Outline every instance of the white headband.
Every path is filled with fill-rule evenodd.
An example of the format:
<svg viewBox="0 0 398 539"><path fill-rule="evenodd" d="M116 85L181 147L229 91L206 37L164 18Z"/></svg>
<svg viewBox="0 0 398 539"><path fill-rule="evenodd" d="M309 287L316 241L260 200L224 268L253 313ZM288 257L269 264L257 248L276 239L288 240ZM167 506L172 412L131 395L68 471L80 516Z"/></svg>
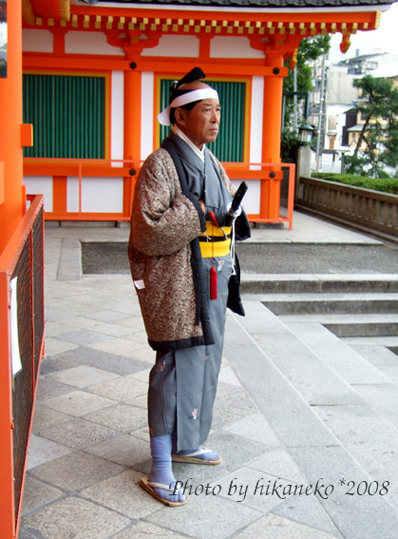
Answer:
<svg viewBox="0 0 398 539"><path fill-rule="evenodd" d="M166 126L170 125L170 109L178 107L197 101L207 99L219 99L217 91L211 88L204 88L200 89L193 90L177 97L172 101L170 105L161 112L158 116L158 120L160 124Z"/></svg>

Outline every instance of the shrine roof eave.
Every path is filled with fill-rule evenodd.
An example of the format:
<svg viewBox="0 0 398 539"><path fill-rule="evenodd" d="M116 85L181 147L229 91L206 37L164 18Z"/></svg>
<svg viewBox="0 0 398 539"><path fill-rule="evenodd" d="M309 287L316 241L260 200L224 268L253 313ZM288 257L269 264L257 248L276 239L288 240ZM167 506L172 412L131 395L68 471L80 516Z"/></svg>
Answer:
<svg viewBox="0 0 398 539"><path fill-rule="evenodd" d="M379 27L381 14L390 8L389 0L370 5L371 0L362 0L368 5L359 6L358 0L350 0L353 4L349 9L338 5L326 7L326 2L339 2L348 0L305 0L319 3L319 8L310 7L281 9L283 8L233 6L230 0L216 0L222 2L230 2L229 5L216 5L215 0L205 6L206 0L196 0L203 3L199 6L189 2L169 4L162 0L153 0L153 3L135 2L99 2L95 4L89 4L79 1L70 6L71 12L69 20L56 21L47 16L36 17L30 26L45 28L62 26L72 30L105 31L110 39L117 36L109 33L126 32L135 39L145 36L158 38L160 34L200 34L205 33L211 35L248 36L252 38L280 43L321 34L341 32L347 45L351 34L364 30L372 30ZM276 2L280 0L253 0L255 2ZM303 0L282 0L288 2L302 2ZM252 0L233 0L237 2ZM185 0L172 0L176 2Z"/></svg>
<svg viewBox="0 0 398 539"><path fill-rule="evenodd" d="M312 10L325 9L347 8L351 9L359 8L364 9L368 8L379 9L389 6L398 0L296 0L151 0L151 3L146 0L112 0L92 2L90 6L122 8L128 7L133 8L142 5L148 6L152 5L169 7L173 6L180 7L184 6L188 8L195 6L202 6L219 9L231 8L250 8L273 9L284 10L308 8ZM77 0L77 5L87 5L85 2Z"/></svg>
<svg viewBox="0 0 398 539"><path fill-rule="evenodd" d="M236 27L243 23L249 27L253 23L258 25L266 23L271 27L276 25L323 23L328 25L328 31L335 32L335 23L354 23L353 33L355 33L355 25L358 30L373 30L379 26L381 13L390 9L392 0L384 0L378 3L374 0L363 0L363 5L356 0L195 0L191 1L183 0L153 0L150 4L146 1L126 2L99 2L95 4L86 4L80 0L77 4L71 6L71 19L75 17L111 17L115 20L136 21L141 24L149 22L152 26L155 21L160 21L163 26L165 20L169 26L178 22L179 26L185 25L187 20L191 26L196 25L198 20L203 27L209 23L215 26L222 24L226 26L234 22ZM271 7L271 1L277 6L277 2L296 2L296 7ZM353 2L349 7L345 7L338 2ZM270 2L269 7L261 6L260 2ZM251 6L242 4L238 5L239 2L253 2ZM308 2L305 7L298 7L301 2ZM314 6L310 7L309 2L313 2ZM329 24L334 26L329 30ZM343 34L346 29L342 28ZM257 7L254 2L258 2ZM330 2L329 6L325 2Z"/></svg>
<svg viewBox="0 0 398 539"><path fill-rule="evenodd" d="M292 21L303 21L308 22L315 21L340 22L357 20L359 22L374 20L375 15L390 10L391 4L387 2L370 5L353 5L349 8L340 6L298 7L285 9L268 7L253 7L241 6L208 4L181 3L179 4L165 3L160 0L154 0L150 3L139 0L135 3L127 2L120 3L104 2L89 5L81 2L71 6L71 16L110 17L129 20L140 19L171 19L184 18L182 19L229 21L235 20L242 21L279 21L283 22ZM330 2L338 2L341 0L330 0ZM370 24L368 29L375 29ZM315 2L320 0L307 0Z"/></svg>

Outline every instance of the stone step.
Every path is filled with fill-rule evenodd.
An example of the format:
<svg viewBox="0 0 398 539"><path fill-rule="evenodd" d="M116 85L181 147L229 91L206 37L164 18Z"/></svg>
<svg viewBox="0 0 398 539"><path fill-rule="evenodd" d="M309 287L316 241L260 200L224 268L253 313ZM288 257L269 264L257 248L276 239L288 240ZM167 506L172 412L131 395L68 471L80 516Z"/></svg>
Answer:
<svg viewBox="0 0 398 539"><path fill-rule="evenodd" d="M299 315L287 315L279 317L285 323L302 321L311 322L318 322L338 337L380 336L398 336L398 314L363 314L359 315L345 314L301 314Z"/></svg>
<svg viewBox="0 0 398 539"><path fill-rule="evenodd" d="M225 357L236 373L239 380L246 388L269 423L281 443L287 447L305 446L309 439L316 445L338 445L337 441L328 429L324 427L311 408L310 404L318 402L335 402L336 399L353 402L350 389L339 379L336 386L343 386L342 391L335 390L335 386L318 380L310 374L311 362L305 367L308 351L274 315L258 301L245 301L246 316L242 318L228 313L227 319L224 352ZM294 349L290 374L284 366L287 362L286 356ZM268 354L272 346L279 361L274 361L273 354ZM268 342L269 349L263 348L263 342ZM293 375L297 364L298 376ZM290 339L286 350L286 341L285 337ZM322 396L322 389L326 385L326 391ZM283 349L284 353L278 353ZM304 369L300 368L303 363Z"/></svg>
<svg viewBox="0 0 398 539"><path fill-rule="evenodd" d="M358 403L356 392L351 388L349 384L365 384L369 382L387 384L392 382L365 360L361 356L320 324L312 322L302 322L284 323L258 301L245 301L245 305L250 310L246 312L246 317L238 320L249 333L264 353L273 363L290 381L308 404L316 406L334 403Z"/></svg>
<svg viewBox="0 0 398 539"><path fill-rule="evenodd" d="M341 340L350 346L354 345L381 346L386 347L395 352L398 352L398 336L372 336L368 337L364 336L358 337L346 337Z"/></svg>
<svg viewBox="0 0 398 539"><path fill-rule="evenodd" d="M393 382L371 364L345 342L331 332L320 323L306 320L301 321L284 321L286 327L306 346L337 374L348 383L353 385L372 383L388 384Z"/></svg>
<svg viewBox="0 0 398 539"><path fill-rule="evenodd" d="M236 242L236 249L242 270L252 273L262 272L267 273L320 274L330 273L339 274L372 273L376 274L389 273L398 274L398 260L396 248L387 248L383 243L362 244L326 242L308 243L308 237L317 232L308 231L307 242L287 241L282 243L246 242Z"/></svg>
<svg viewBox="0 0 398 539"><path fill-rule="evenodd" d="M398 358L396 354L387 347L375 344L368 344L370 345L362 344L352 344L352 348L368 361L376 366L384 365L382 366L390 366L390 365L398 367Z"/></svg>
<svg viewBox="0 0 398 539"><path fill-rule="evenodd" d="M367 344L352 344L351 342L350 347L361 355L365 359L380 370L384 374L396 383L398 383L398 348L392 346L389 348L380 344L369 343Z"/></svg>
<svg viewBox="0 0 398 539"><path fill-rule="evenodd" d="M398 449L398 419L392 415L386 418L387 407L379 410L376 397L379 389L396 394L396 385L384 374L319 324L306 321L307 328L288 327L257 300L244 301L246 317L228 315L225 355L240 381L250 394L284 448L288 451L307 480L334 478L336 486L331 500L320 500L321 504L338 527L344 538L361 539L376 537L394 537L398 523L398 514L391 502L396 502L398 495L395 485L398 475L396 456ZM342 478L349 481L384 484L389 481L389 496L346 496L347 489L337 485ZM292 508L296 500L291 500Z"/></svg>
<svg viewBox="0 0 398 539"><path fill-rule="evenodd" d="M394 313L398 313L398 294L393 293L343 294L334 294L330 293L318 294L302 293L304 294L260 294L256 296L247 295L243 296L248 299L252 299L257 298L276 315L299 314L306 313L321 314L347 314Z"/></svg>
<svg viewBox="0 0 398 539"><path fill-rule="evenodd" d="M398 292L398 274L278 274L242 273L241 282L241 287L242 293L248 294L291 293L343 293Z"/></svg>

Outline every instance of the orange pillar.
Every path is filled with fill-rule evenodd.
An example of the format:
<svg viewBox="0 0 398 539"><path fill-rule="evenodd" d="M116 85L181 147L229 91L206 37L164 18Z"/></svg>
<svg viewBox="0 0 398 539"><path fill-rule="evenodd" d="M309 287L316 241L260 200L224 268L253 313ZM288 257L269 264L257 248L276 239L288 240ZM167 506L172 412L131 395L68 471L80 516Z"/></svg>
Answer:
<svg viewBox="0 0 398 539"><path fill-rule="evenodd" d="M141 71L137 71L135 62L131 61L129 70L125 71L124 76L124 159L140 161L141 153ZM132 203L133 191L136 176L130 176L125 178L124 183L124 203L123 212L125 216L130 216ZM138 172L138 163L128 163L124 165Z"/></svg>
<svg viewBox="0 0 398 539"><path fill-rule="evenodd" d="M265 64L269 66L273 67L273 75L264 77L264 95L263 118L263 138L262 163L279 164L281 161L280 154L281 132L282 99L283 91L283 58L282 54L270 54L267 50ZM279 216L280 194L280 184L282 177L282 172L276 167L272 167L276 170L269 169L266 173L268 177L261 182L260 205L260 215L261 219L277 220Z"/></svg>
<svg viewBox="0 0 398 539"><path fill-rule="evenodd" d="M0 185L1 189L0 206L0 256L25 213L25 200L22 182L22 148L21 144L22 104L22 27L21 0L15 0L7 2L7 78L0 78ZM0 276L0 429L0 453L2 462L0 466L0 490L1 494L0 515L0 537L7 539L15 538L15 516L13 479L14 475L13 464L12 409L10 352L8 328L9 308L8 301L9 295L7 275L3 272Z"/></svg>
<svg viewBox="0 0 398 539"><path fill-rule="evenodd" d="M22 107L22 26L21 0L13 0L7 2L8 32L7 49L8 53L7 64L7 78L0 78L0 163L4 163L0 168L1 172L0 185L2 189L2 195L0 199L0 253L3 251L25 212L25 199L23 185L23 158L21 142Z"/></svg>
<svg viewBox="0 0 398 539"><path fill-rule="evenodd" d="M0 359L1 363L0 372L0 452L1 456L0 471L0 490L1 494L0 515L0 537L7 539L13 539L15 536L15 512L14 491L13 440L12 431L13 427L11 383L12 377L10 358L11 352L10 348L9 325L9 309L8 302L5 302L3 298L9 298L9 284L7 276L5 272L0 272L0 309Z"/></svg>

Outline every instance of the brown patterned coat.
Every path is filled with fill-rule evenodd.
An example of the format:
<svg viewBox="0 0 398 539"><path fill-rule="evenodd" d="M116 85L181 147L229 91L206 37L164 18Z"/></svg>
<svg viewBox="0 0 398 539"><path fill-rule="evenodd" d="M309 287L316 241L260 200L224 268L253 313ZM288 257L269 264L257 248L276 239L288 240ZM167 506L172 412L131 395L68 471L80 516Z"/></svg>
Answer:
<svg viewBox="0 0 398 539"><path fill-rule="evenodd" d="M131 221L131 230L128 248L128 254L132 277L136 287L149 343L153 349L165 351L199 345L212 343L212 336L207 335L202 320L197 320L197 299L191 259L191 242L205 231L205 218L198 200L189 193L183 193L175 165L168 152L161 147L148 157L143 166L138 178L135 190ZM222 179L232 196L235 191L220 163L216 160Z"/></svg>

